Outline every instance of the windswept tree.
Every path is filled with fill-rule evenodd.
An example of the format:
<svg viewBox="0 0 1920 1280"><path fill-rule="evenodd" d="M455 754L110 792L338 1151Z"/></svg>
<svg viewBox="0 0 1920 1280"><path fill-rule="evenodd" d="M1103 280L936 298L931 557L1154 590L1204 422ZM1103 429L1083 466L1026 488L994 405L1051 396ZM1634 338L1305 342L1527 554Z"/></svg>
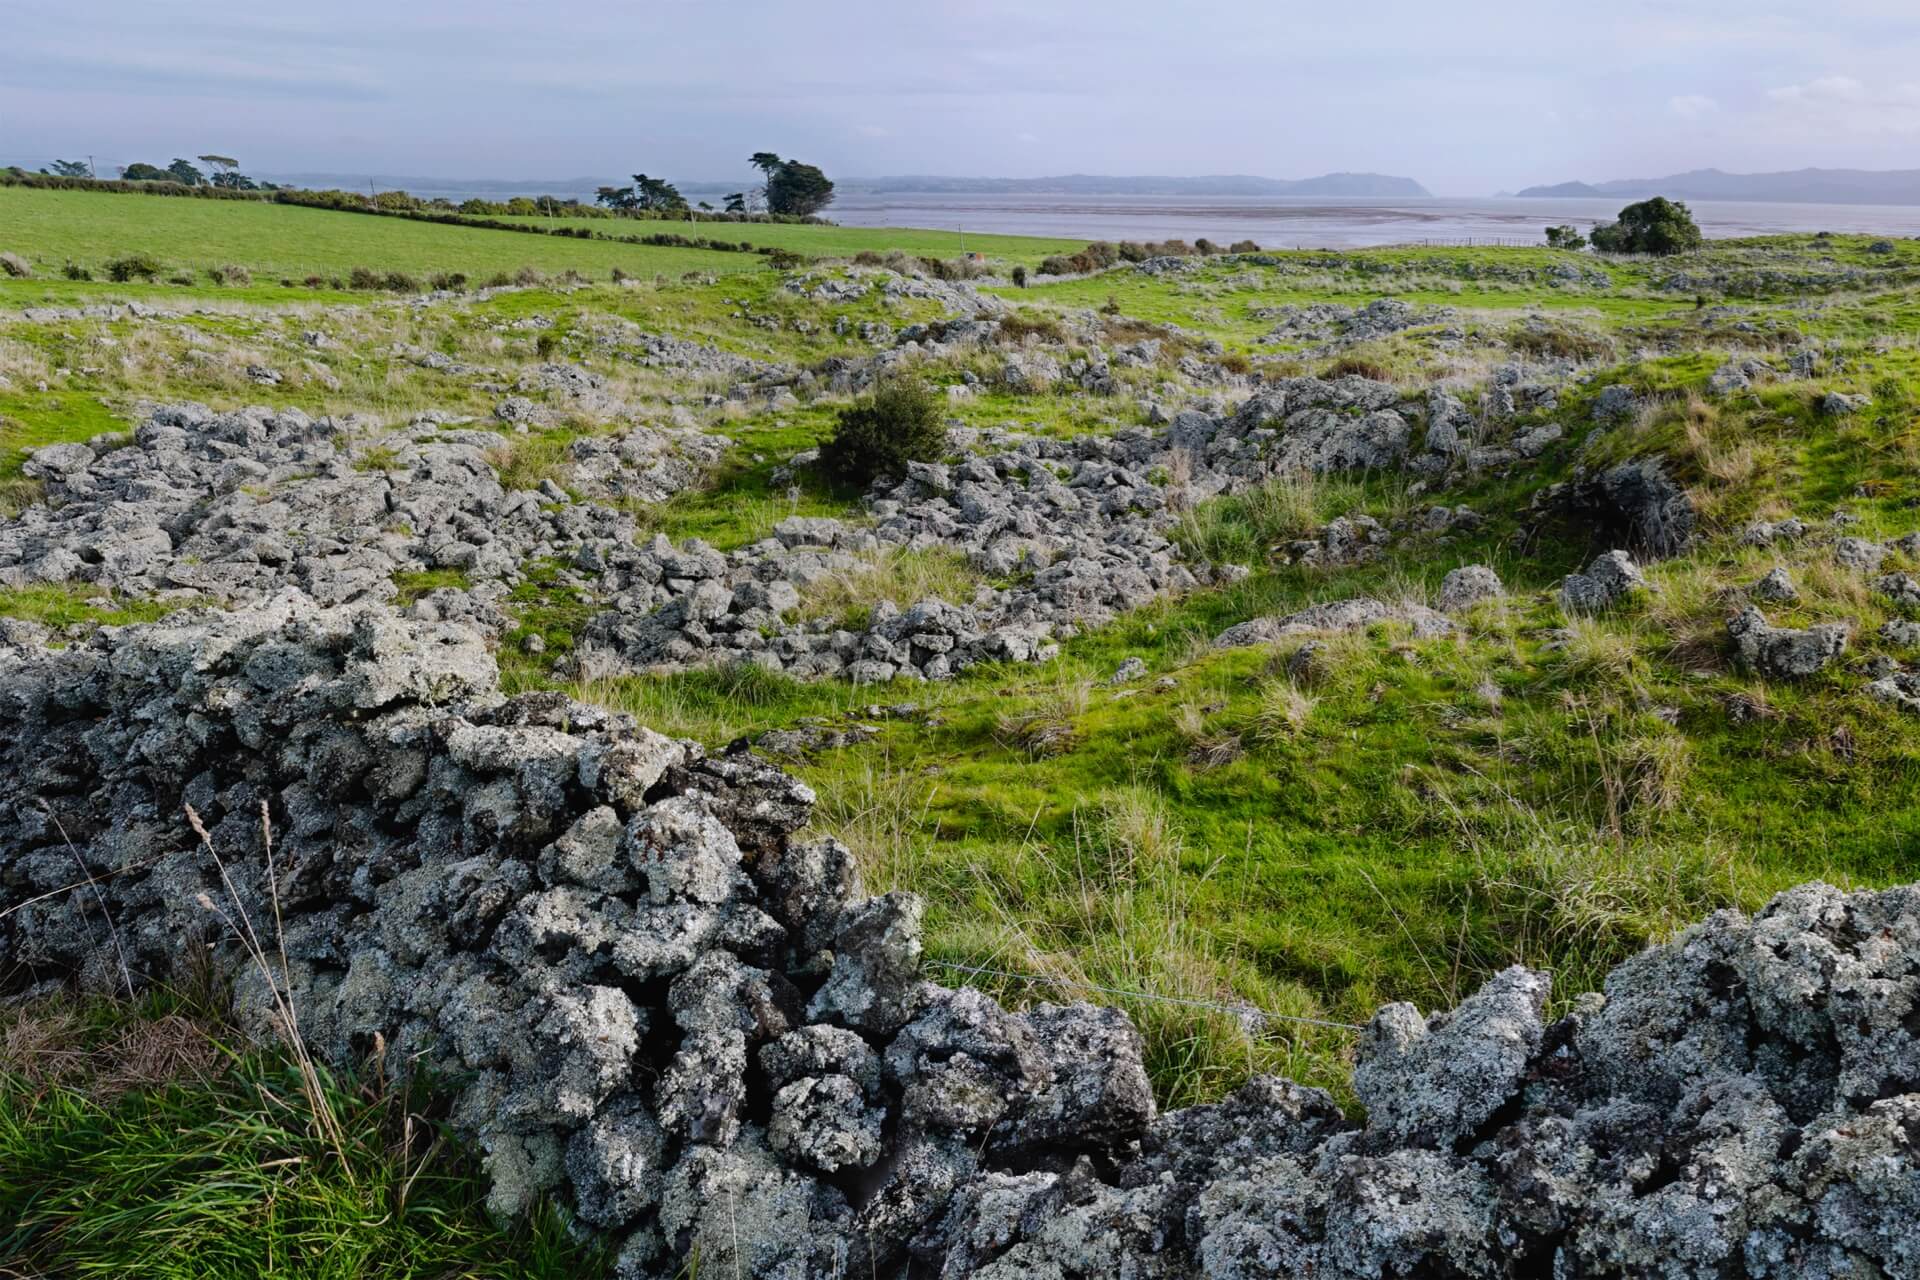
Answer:
<svg viewBox="0 0 1920 1280"><path fill-rule="evenodd" d="M213 170L210 180L212 187L233 190L256 190L256 183L238 170L238 162L235 158L207 153L197 158Z"/></svg>
<svg viewBox="0 0 1920 1280"><path fill-rule="evenodd" d="M1584 248L1587 243L1586 238L1580 234L1576 227L1570 225L1548 226L1545 233L1547 243L1550 248L1573 251Z"/></svg>
<svg viewBox="0 0 1920 1280"><path fill-rule="evenodd" d="M1669 256L1700 248L1705 239L1685 203L1655 197L1623 209L1617 222L1596 226L1589 235L1594 249L1610 254L1633 253Z"/></svg>
<svg viewBox="0 0 1920 1280"><path fill-rule="evenodd" d="M636 193L633 187L601 186L597 188L596 203L609 208L619 210L627 210L636 207Z"/></svg>
<svg viewBox="0 0 1920 1280"><path fill-rule="evenodd" d="M92 167L86 161L55 159L49 168L42 171L54 176L80 178L92 176Z"/></svg>
<svg viewBox="0 0 1920 1280"><path fill-rule="evenodd" d="M183 158L175 158L168 167L167 171L174 181L186 186L195 187L205 184L205 175L189 161Z"/></svg>
<svg viewBox="0 0 1920 1280"><path fill-rule="evenodd" d="M766 179L770 182L776 172L784 162L776 153L762 151L754 153L749 160L751 166L760 170Z"/></svg>
<svg viewBox="0 0 1920 1280"><path fill-rule="evenodd" d="M743 192L729 193L724 198L724 212L731 214L745 214L747 210L747 194Z"/></svg>
<svg viewBox="0 0 1920 1280"><path fill-rule="evenodd" d="M770 212L783 215L810 216L827 206L834 199L834 185L818 167L792 160L781 163L769 178L766 190L767 206Z"/></svg>
<svg viewBox="0 0 1920 1280"><path fill-rule="evenodd" d="M688 202L672 183L637 173L634 177L637 207L648 211L671 212L688 210Z"/></svg>

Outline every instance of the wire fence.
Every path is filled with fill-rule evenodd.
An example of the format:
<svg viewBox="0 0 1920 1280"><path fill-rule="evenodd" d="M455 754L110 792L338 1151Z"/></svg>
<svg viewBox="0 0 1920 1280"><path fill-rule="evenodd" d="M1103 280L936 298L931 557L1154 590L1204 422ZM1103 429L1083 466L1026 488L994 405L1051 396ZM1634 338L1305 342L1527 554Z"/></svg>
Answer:
<svg viewBox="0 0 1920 1280"><path fill-rule="evenodd" d="M1249 1003L1233 1005L1181 997L1173 997L1100 985L1083 981L994 969L934 959L933 964L952 972L1071 988L1126 999L1203 1009L1228 1015L1251 1030L1272 1022L1300 1024L1332 1029L1356 1032L1364 1030L1362 1025L1267 1010Z"/></svg>

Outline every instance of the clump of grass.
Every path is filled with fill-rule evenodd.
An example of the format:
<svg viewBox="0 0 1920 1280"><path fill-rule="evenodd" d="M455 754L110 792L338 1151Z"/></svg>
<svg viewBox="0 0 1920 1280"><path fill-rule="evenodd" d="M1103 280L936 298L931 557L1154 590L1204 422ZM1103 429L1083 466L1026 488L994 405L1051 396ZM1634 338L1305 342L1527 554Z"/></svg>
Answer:
<svg viewBox="0 0 1920 1280"><path fill-rule="evenodd" d="M916 551L889 549L869 556L855 569L826 574L801 587L801 603L795 616L803 622L828 618L860 623L883 599L903 608L930 598L955 603L968 603L986 579L962 554L938 548Z"/></svg>
<svg viewBox="0 0 1920 1280"><path fill-rule="evenodd" d="M1171 535L1189 558L1217 563L1260 564L1280 545L1308 536L1337 514L1363 504L1367 491L1363 484L1354 480L1301 473L1280 476L1244 493L1203 502L1185 514Z"/></svg>
<svg viewBox="0 0 1920 1280"><path fill-rule="evenodd" d="M1324 379L1331 380L1349 376L1359 377L1380 382L1392 382L1392 372L1377 361L1354 355L1347 355L1333 361L1321 374Z"/></svg>
<svg viewBox="0 0 1920 1280"><path fill-rule="evenodd" d="M467 590L472 584L467 574L458 569L434 569L428 570L398 572L392 576L397 590L395 603L401 606L410 605L434 591L444 589Z"/></svg>
<svg viewBox="0 0 1920 1280"><path fill-rule="evenodd" d="M237 264L228 263L209 268L207 274L215 284L230 287L243 287L252 284L252 273L247 267Z"/></svg>
<svg viewBox="0 0 1920 1280"><path fill-rule="evenodd" d="M1269 677L1260 684L1253 718L1252 733L1257 742L1270 743L1294 740L1300 735L1312 713L1316 700L1301 690L1293 680Z"/></svg>
<svg viewBox="0 0 1920 1280"><path fill-rule="evenodd" d="M570 447L574 438L573 433L564 430L516 437L487 451L484 457L495 470L503 487L510 491L538 489L543 481L559 479L571 458Z"/></svg>
<svg viewBox="0 0 1920 1280"><path fill-rule="evenodd" d="M443 1133L444 1100L424 1078L393 1081L326 1075L325 1103L341 1124L338 1144L317 1131L298 1071L282 1049L239 1047L232 1029L190 1003L158 995L138 1002L38 1000L0 1012L0 1257L21 1275L143 1276L166 1280L215 1275L350 1275L375 1280L408 1280L425 1275L498 1275L502 1259L513 1258L515 1275L559 1278L603 1274L610 1263L605 1248L571 1241L561 1214L545 1205L527 1223L501 1228L488 1217L480 1162Z"/></svg>
<svg viewBox="0 0 1920 1280"><path fill-rule="evenodd" d="M994 736L1005 748L1036 759L1059 755L1071 750L1077 741L1079 720L1087 712L1092 685L1088 681L1062 679L1047 690L1032 704L1017 710L1003 712L995 719Z"/></svg>

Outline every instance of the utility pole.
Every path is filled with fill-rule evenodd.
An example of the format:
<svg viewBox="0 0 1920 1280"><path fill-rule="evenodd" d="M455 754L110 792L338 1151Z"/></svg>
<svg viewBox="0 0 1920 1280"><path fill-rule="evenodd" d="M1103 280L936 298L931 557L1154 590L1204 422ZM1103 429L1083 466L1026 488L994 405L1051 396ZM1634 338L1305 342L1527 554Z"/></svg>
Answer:
<svg viewBox="0 0 1920 1280"><path fill-rule="evenodd" d="M95 167L93 154L89 154L88 158L89 178L97 178L97 172Z"/></svg>

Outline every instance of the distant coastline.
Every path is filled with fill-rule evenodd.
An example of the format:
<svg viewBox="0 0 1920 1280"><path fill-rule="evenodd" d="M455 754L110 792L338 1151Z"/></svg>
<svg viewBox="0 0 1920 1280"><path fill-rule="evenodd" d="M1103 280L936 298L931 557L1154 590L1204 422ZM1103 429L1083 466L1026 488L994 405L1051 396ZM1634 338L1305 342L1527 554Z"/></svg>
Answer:
<svg viewBox="0 0 1920 1280"><path fill-rule="evenodd" d="M1656 178L1634 178L1595 183L1576 181L1528 187L1516 193L1516 198L1586 199L1605 198L1640 199L1660 195L1675 199L1842 205L1920 205L1920 170L1882 171L1812 168L1768 173L1736 174L1710 168Z"/></svg>

